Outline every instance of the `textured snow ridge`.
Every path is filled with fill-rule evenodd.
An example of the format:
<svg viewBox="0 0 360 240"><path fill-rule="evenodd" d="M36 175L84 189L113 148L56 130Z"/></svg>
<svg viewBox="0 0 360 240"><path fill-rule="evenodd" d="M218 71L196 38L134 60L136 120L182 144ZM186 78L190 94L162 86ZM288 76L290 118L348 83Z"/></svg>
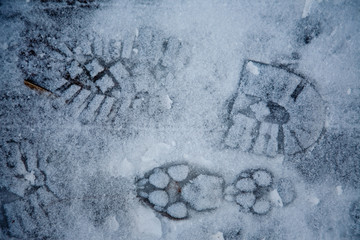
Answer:
<svg viewBox="0 0 360 240"><path fill-rule="evenodd" d="M322 98L312 84L307 81L302 75L296 74L282 67L275 66L253 61L246 61L243 68L239 86L234 96L229 102L229 119L231 119L228 128L224 142L226 146L261 155L273 157L279 154L291 155L300 152L304 151L315 143L321 136L323 131L325 120L325 104Z"/></svg>
<svg viewBox="0 0 360 240"><path fill-rule="evenodd" d="M155 87L154 82L163 82L167 78L173 78L177 71L181 71L189 61L190 54L188 45L176 38L166 36L161 32L149 27L143 27L135 31L133 35L127 35L121 38L117 37L112 38L102 37L92 31L70 40L64 36L60 38L50 30L45 34L34 34L39 26L35 25L26 30L31 33L25 35L26 48L21 50L19 66L26 77L26 81L39 87L61 99L61 105L65 104L71 115L79 119L84 124L96 121L101 123L114 122L120 111L127 111L122 117L144 112L150 116L157 115L171 108L168 103L164 103L164 99L169 99L171 105L171 100L163 87Z"/></svg>
<svg viewBox="0 0 360 240"><path fill-rule="evenodd" d="M225 193L225 199L236 202L240 207L241 211L248 212L259 215L266 215L271 209L272 205L279 206L285 206L291 203L295 199L296 195L294 186L290 180L283 178L281 178L275 182L272 173L265 169L249 169L241 172L234 183L226 188Z"/></svg>
<svg viewBox="0 0 360 240"><path fill-rule="evenodd" d="M177 165L165 166L156 168L145 174L145 177L140 179L136 182L138 197L157 211L163 215L172 219L184 219L189 217L189 210L202 211L215 209L219 207L223 198L223 187L224 181L221 177L205 174L204 173L200 174L199 171L185 164L175 164Z"/></svg>

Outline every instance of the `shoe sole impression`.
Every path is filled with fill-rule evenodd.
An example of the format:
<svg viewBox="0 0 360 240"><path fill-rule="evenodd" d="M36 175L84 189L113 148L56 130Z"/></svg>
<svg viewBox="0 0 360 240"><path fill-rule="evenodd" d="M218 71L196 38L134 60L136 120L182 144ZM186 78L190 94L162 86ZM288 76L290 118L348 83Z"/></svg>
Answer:
<svg viewBox="0 0 360 240"><path fill-rule="evenodd" d="M283 67L276 66L250 60L246 60L244 64L236 93L232 97L229 101L228 108L228 114L229 124L225 136L224 143L226 147L237 149L247 152L274 157L279 154L286 155L292 155L299 152L303 152L317 142L323 133L326 114L324 101L313 85L304 76L295 73Z"/></svg>
<svg viewBox="0 0 360 240"><path fill-rule="evenodd" d="M123 118L147 113L151 118L171 108L168 103L170 100L160 82L168 78L172 78L188 64L190 57L190 48L187 44L172 36L166 37L164 33L149 27L142 27L130 34L125 35L121 38L106 39L95 33L84 34L77 39L65 36L59 36L55 33L39 34L33 33L45 31L35 24L24 33L26 46L19 53L19 66L25 76L25 84L34 89L47 92L59 98L54 107L56 108L65 107L71 116L77 118L84 124L95 122L108 123L115 122L117 117L121 114L121 122L127 121Z"/></svg>

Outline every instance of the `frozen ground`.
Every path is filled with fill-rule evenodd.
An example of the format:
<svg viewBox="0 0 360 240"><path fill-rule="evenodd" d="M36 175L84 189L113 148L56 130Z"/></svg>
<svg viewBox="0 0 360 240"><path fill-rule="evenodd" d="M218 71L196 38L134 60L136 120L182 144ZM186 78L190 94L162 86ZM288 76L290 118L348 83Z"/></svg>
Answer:
<svg viewBox="0 0 360 240"><path fill-rule="evenodd" d="M108 0L20 1L2 0L0 4L0 123L0 239L297 239L360 239L360 221L360 4L357 0L239 1L188 1L144 0L112 1Z"/></svg>

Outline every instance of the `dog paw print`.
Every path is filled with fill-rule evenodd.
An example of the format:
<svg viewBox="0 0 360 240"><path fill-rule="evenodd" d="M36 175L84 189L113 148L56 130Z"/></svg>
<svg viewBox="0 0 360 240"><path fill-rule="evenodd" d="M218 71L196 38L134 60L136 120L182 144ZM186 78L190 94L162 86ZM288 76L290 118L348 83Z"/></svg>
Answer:
<svg viewBox="0 0 360 240"><path fill-rule="evenodd" d="M221 203L223 195L223 178L213 175L206 174L185 164L178 164L165 167L156 168L147 173L144 178L139 179L137 182L137 194L141 199L155 210L163 215L173 219L185 219L193 212L207 211L218 208Z"/></svg>
<svg viewBox="0 0 360 240"><path fill-rule="evenodd" d="M238 88L234 96L230 99L228 107L229 121L228 128L225 136L224 143L227 147L266 156L273 157L279 154L291 155L299 152L303 152L315 143L321 136L324 128L325 118L325 106L324 102L314 86L303 76L284 68L254 61L248 60L244 64Z"/></svg>
<svg viewBox="0 0 360 240"><path fill-rule="evenodd" d="M267 195L273 183L273 178L272 174L268 171L264 169L253 169L242 172L237 179L234 184L230 185L226 190L228 200L232 198L240 207L242 211L251 212L256 214L263 215L269 212L271 208L271 203L268 198Z"/></svg>

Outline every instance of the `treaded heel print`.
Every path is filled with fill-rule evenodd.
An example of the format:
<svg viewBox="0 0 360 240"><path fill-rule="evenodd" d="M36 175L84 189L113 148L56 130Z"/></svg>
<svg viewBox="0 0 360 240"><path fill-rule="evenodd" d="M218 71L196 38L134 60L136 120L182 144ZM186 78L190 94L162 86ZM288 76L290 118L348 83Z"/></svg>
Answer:
<svg viewBox="0 0 360 240"><path fill-rule="evenodd" d="M201 170L193 168L186 164L179 164L164 166L156 168L145 174L144 178L137 180L136 184L138 197L155 210L165 216L176 220L185 219L191 216L192 212L209 211L217 208L220 206L223 196L224 180L220 177L214 175L208 174Z"/></svg>
<svg viewBox="0 0 360 240"><path fill-rule="evenodd" d="M38 34L31 32L26 35L27 47L21 51L19 65L26 77L25 83L29 86L35 86L61 98L71 115L79 118L82 123L89 123L94 121L103 122L113 122L119 114L123 118L132 114L143 113L153 116L169 108L169 98L161 84L169 78L173 79L176 72L182 69L189 62L189 50L188 45L173 37L165 37L163 33L148 27L142 27L136 32L126 35L121 39L108 39L101 37L94 33L90 33L85 36L79 36L79 40L71 38L59 37L48 34ZM37 26L33 26L36 32Z"/></svg>
<svg viewBox="0 0 360 240"><path fill-rule="evenodd" d="M227 131L225 135L224 143L227 147L234 148L253 153L273 157L279 154L291 155L300 152L304 151L317 142L323 132L325 120L325 104L321 97L313 85L306 80L303 76L290 71L284 68L254 61L247 60L244 64L238 88L235 94L230 100L228 106L228 115L229 123Z"/></svg>

